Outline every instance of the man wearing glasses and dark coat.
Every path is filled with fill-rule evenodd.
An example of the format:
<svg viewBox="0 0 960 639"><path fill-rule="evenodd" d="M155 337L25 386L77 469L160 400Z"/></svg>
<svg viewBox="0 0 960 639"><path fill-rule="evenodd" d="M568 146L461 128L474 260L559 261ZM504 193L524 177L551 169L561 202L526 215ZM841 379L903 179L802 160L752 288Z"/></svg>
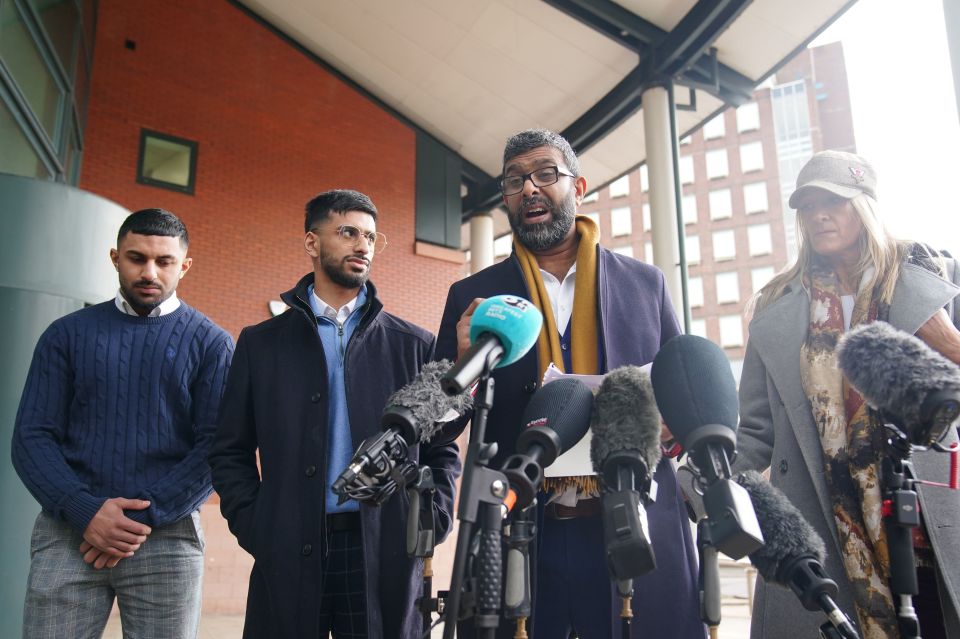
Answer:
<svg viewBox="0 0 960 639"><path fill-rule="evenodd" d="M429 332L384 311L369 277L372 259L387 244L384 236L376 231L377 210L368 196L351 190L334 190L318 195L306 205L304 245L314 269L281 298L291 308L277 317L242 330L225 392L220 423L210 460L214 486L221 498L221 509L240 545L256 558L249 584L244 637L335 637L405 638L421 636L421 615L414 606L422 585L420 561L407 558L406 545L407 500L399 493L377 508L349 501L339 506L330 487L363 439L380 432L380 418L389 395L410 382L434 355L435 339ZM455 442L435 440L411 449L412 460L431 466L437 489L434 500L437 539L442 541L451 527L455 479L461 470Z"/></svg>
<svg viewBox="0 0 960 639"><path fill-rule="evenodd" d="M469 324L479 299L506 293L531 300L544 314L544 324L537 346L516 363L494 370L495 400L487 422L486 440L498 442L498 454L489 465L496 469L513 452L522 426L521 416L551 363L568 373L601 374L625 365L642 365L651 362L663 343L681 333L661 270L599 246L599 228L589 217L575 215L587 190L575 152L562 136L546 130L527 130L510 138L503 153L502 197L514 235L513 252L507 259L451 285L438 337L437 358L457 359L469 346ZM581 639L604 639L619 635L620 600L606 568L598 486L594 476L547 477L539 501L533 568L534 600L531 635L537 639L565 639L573 632ZM634 580L632 637L702 639L706 633L698 612L696 557L686 511L671 462L664 458L654 476L659 486L655 501L647 510L657 569ZM502 620L496 636L505 639L513 636L513 625Z"/></svg>

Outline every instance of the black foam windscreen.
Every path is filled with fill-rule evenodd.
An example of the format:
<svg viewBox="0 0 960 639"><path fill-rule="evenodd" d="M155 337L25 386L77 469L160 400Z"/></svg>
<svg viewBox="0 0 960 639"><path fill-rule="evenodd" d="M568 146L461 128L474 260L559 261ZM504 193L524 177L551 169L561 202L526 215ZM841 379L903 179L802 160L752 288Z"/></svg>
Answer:
<svg viewBox="0 0 960 639"><path fill-rule="evenodd" d="M544 385L534 393L524 411L521 424L523 429L538 426L549 428L557 434L561 445L559 453L565 451L577 443L586 433L590 424L590 417L593 400L593 393L583 382L574 378L560 378Z"/></svg>
<svg viewBox="0 0 960 639"><path fill-rule="evenodd" d="M787 497L755 471L747 471L737 476L737 482L745 488L749 495L764 539L764 545L749 555L751 561L763 578L773 583L783 583L787 576L780 570L794 559L804 556L812 556L821 564L825 555L825 547L821 538Z"/></svg>
<svg viewBox="0 0 960 639"><path fill-rule="evenodd" d="M706 339L691 335L679 335L668 341L655 356L650 375L657 406L671 432L683 443L692 432L705 425L712 424L725 426L735 431L738 423L738 402L736 384L728 361L720 347Z"/></svg>
<svg viewBox="0 0 960 639"><path fill-rule="evenodd" d="M625 366L615 369L606 375L594 400L594 409L591 418L592 439L591 444L591 459L594 470L599 474L603 472L604 463L613 453L629 450L639 451L651 474L659 463L661 455L660 439L661 423L648 374L635 366Z"/></svg>
<svg viewBox="0 0 960 639"><path fill-rule="evenodd" d="M837 349L839 366L845 376L871 406L879 409L911 430L921 421L921 413L924 402L930 394L939 391L960 391L960 368L931 349L921 340L886 323L879 321L857 327L849 332L841 339Z"/></svg>
<svg viewBox="0 0 960 639"><path fill-rule="evenodd" d="M391 395L384 411L382 422L386 428L395 425L401 430L410 445L419 441L429 442L432 437L443 425L437 422L452 410L462 415L471 409L473 400L469 390L452 396L445 394L440 385L440 378L453 366L449 360L426 362L417 376L409 383ZM397 410L404 407L407 411Z"/></svg>

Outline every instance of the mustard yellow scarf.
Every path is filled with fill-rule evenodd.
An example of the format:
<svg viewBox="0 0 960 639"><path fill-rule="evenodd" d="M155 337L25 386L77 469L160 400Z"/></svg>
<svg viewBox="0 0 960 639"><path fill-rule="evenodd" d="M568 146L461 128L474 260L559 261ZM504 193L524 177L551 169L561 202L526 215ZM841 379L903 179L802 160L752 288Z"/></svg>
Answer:
<svg viewBox="0 0 960 639"><path fill-rule="evenodd" d="M584 216L576 216L575 221L576 231L580 239L577 251L574 300L570 326L571 334L571 359L574 374L600 374L598 359L597 274L597 248L599 244L599 229L593 220ZM564 365L557 324L535 255L514 238L514 250L520 263L531 301L543 314L544 322L537 342L540 380L551 363L566 373ZM581 497L594 497L599 495L599 484L594 476L558 477L546 478L543 485L543 491L560 495L573 486Z"/></svg>
<svg viewBox="0 0 960 639"><path fill-rule="evenodd" d="M599 230L593 220L584 216L577 216L575 220L576 232L580 238L576 262L574 303L571 320L571 360L574 374L599 374L598 365L597 270L597 247L599 243ZM536 257L515 238L513 246L520 263L532 303L543 313L544 321L538 340L539 366L541 379L551 362L565 373L557 322L553 315L551 303L545 288Z"/></svg>

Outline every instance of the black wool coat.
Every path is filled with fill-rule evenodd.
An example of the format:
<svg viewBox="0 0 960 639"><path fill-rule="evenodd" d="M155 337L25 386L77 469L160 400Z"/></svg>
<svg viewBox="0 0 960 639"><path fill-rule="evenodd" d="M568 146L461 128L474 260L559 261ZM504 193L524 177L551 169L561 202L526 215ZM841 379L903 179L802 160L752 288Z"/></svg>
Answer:
<svg viewBox="0 0 960 639"><path fill-rule="evenodd" d="M314 275L309 274L281 298L292 308L279 316L241 331L222 403L219 426L210 459L214 487L220 496L221 510L242 547L255 558L249 584L244 637L315 638L319 636L318 612L325 579L321 567L326 548L324 513L326 483L328 394L325 356L307 294ZM372 284L368 283L368 305L346 348L345 385L354 450L367 437L380 431L380 416L390 394L413 380L423 364L433 358L435 341L430 333L383 310ZM405 531L408 501L402 490L381 507L360 506L366 579L367 623L370 639L419 637L421 621L414 604L421 591L421 562L407 557ZM411 455L432 468L437 488L434 504L438 540L442 540L451 528L455 482L460 470L457 445L448 439L412 448Z"/></svg>

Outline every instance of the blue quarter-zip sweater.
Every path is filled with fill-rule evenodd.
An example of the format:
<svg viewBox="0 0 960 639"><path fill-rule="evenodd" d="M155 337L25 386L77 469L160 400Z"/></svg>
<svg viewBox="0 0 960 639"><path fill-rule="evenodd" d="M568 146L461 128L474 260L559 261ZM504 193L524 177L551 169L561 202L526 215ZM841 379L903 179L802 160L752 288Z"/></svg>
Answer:
<svg viewBox="0 0 960 639"><path fill-rule="evenodd" d="M144 511L126 511L128 517L154 527L176 522L198 509L212 491L207 457L215 434L219 405L234 346L229 334L184 302L174 312L154 318L125 315L111 300L59 318L43 333L36 347L18 411L12 444L12 459L19 476L44 509L82 532L107 498L122 497L149 500L152 504Z"/></svg>
<svg viewBox="0 0 960 639"><path fill-rule="evenodd" d="M318 331L323 346L326 362L328 397L328 449L325 498L325 513L359 511L359 503L351 499L337 506L338 499L330 488L341 472L348 466L354 450L348 412L344 370L347 345L361 318L367 298L366 287L361 288L353 311L342 325L329 318L322 316L312 284L308 289L308 298L314 314L317 318Z"/></svg>

